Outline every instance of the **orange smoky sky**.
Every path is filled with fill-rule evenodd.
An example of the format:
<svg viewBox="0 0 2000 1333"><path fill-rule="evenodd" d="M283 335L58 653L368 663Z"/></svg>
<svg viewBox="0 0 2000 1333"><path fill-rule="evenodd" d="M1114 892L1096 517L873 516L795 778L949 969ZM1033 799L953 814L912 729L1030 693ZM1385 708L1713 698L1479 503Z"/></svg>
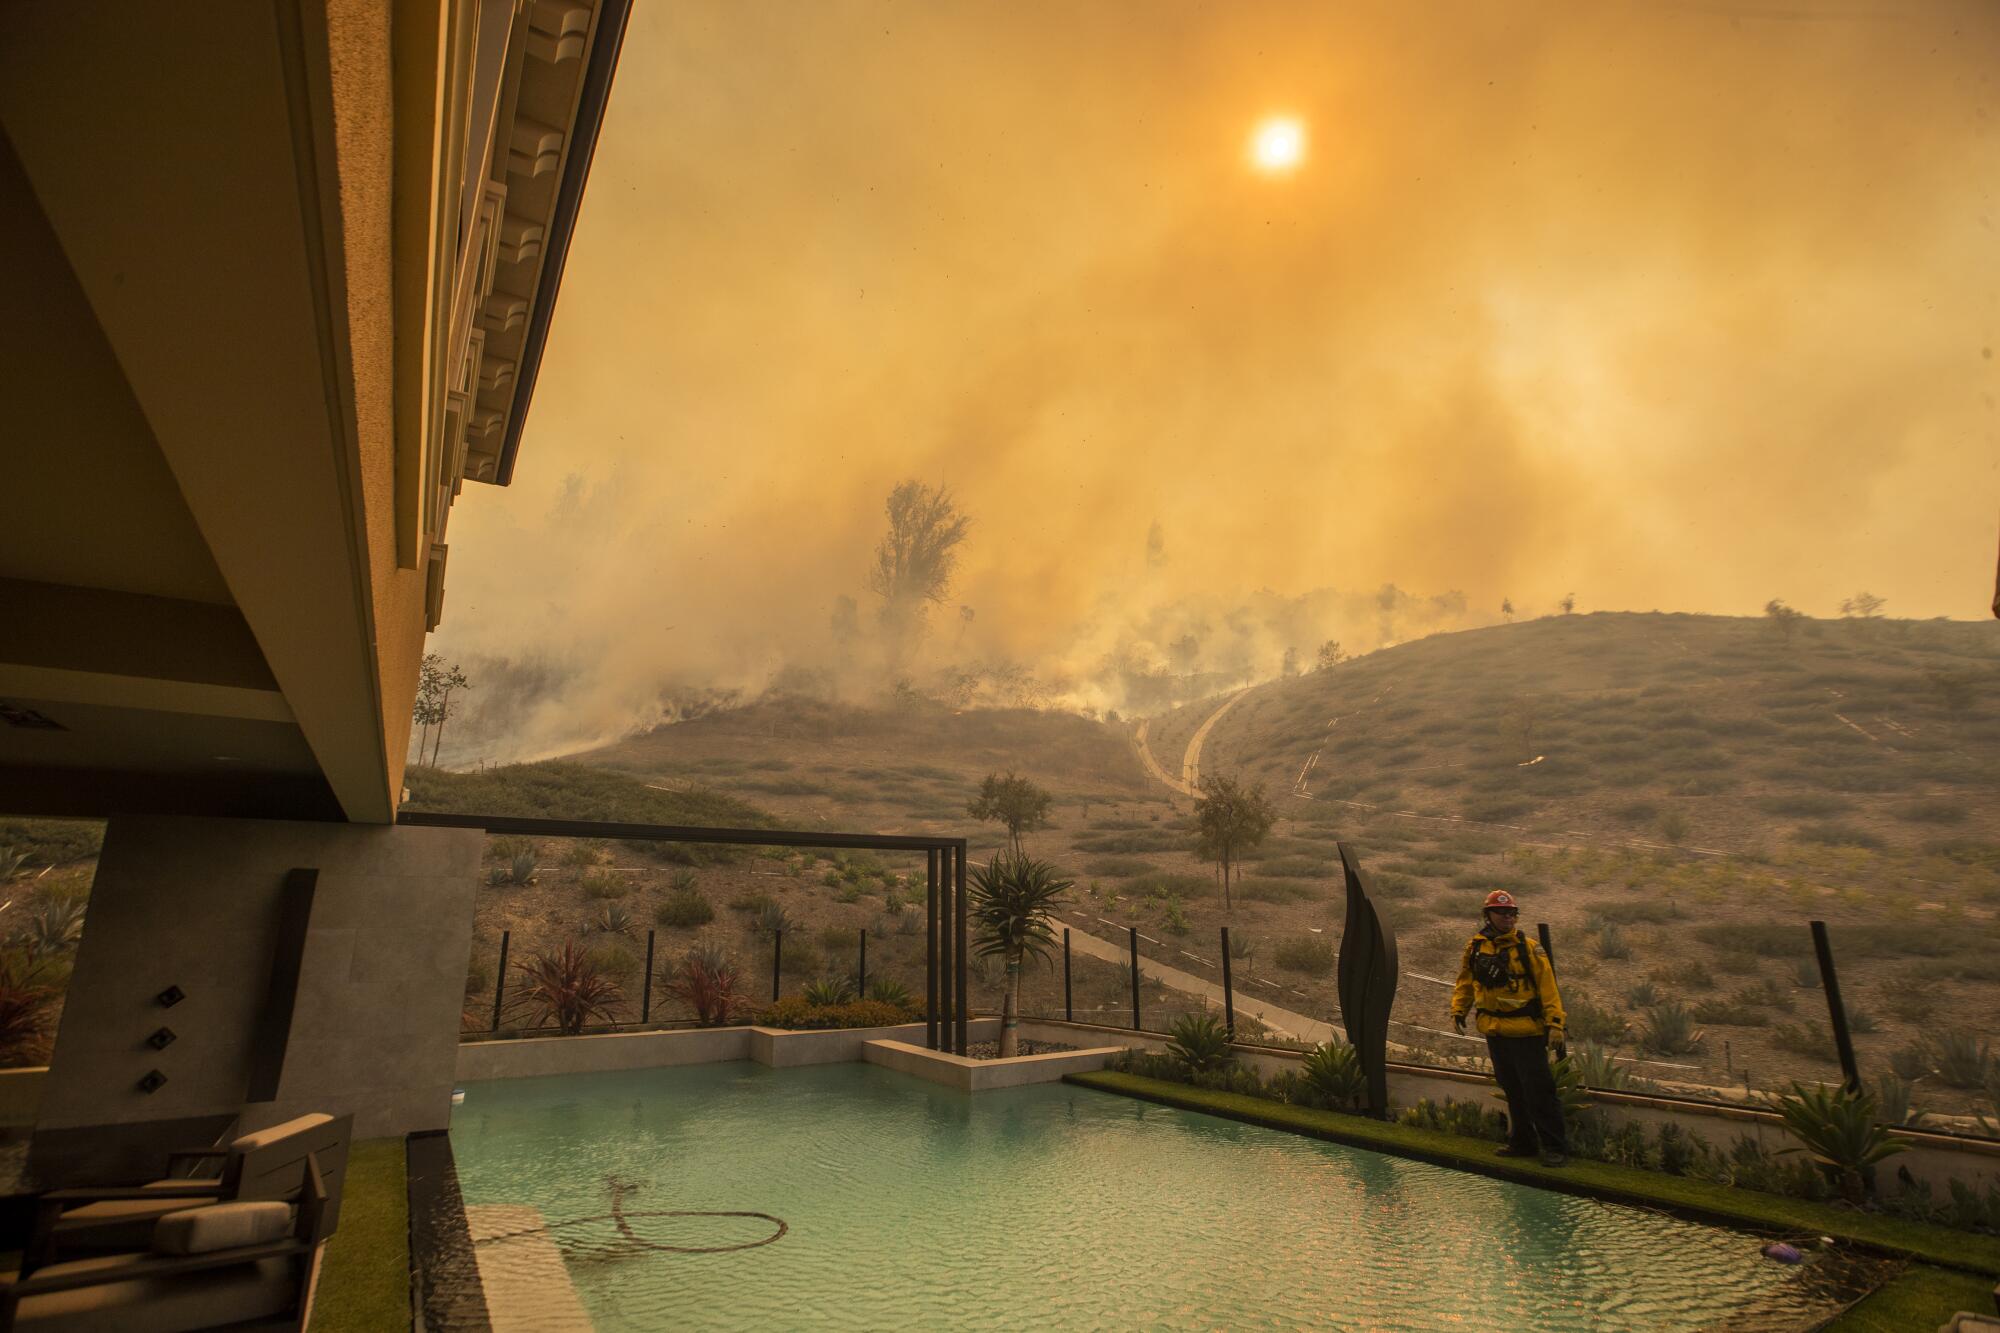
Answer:
<svg viewBox="0 0 2000 1333"><path fill-rule="evenodd" d="M1820 616L1865 587L1898 615L1975 617L1986 605L2000 510L2000 96L2000 7L1901 0L1687 4L853 3L680 0L636 6L511 489L473 488L455 512L444 651L552 655L586 667L603 721L665 680L750 684L825 647L835 597L861 600L887 491L905 477L947 484L974 521L932 648L1068 665L1161 632L1164 606L1215 616L1258 593L1463 591L1468 625L1496 619L1502 597L1535 614L1573 590L1580 608L1756 613L1773 596ZM1311 147L1296 171L1260 174L1246 152L1258 124L1273 114L1297 118ZM1147 535L1157 521L1165 559L1148 564ZM1333 610L1299 635L1343 630Z"/></svg>

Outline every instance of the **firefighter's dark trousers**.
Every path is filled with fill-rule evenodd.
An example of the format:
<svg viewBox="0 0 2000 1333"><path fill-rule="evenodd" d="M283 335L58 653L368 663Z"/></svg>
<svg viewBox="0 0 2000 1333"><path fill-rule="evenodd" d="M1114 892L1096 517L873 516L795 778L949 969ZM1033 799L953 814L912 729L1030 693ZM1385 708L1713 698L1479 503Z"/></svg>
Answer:
<svg viewBox="0 0 2000 1333"><path fill-rule="evenodd" d="M1486 1036L1494 1072L1507 1101L1511 1144L1516 1148L1532 1152L1539 1148L1568 1152L1561 1105L1547 1055L1546 1034L1531 1036Z"/></svg>

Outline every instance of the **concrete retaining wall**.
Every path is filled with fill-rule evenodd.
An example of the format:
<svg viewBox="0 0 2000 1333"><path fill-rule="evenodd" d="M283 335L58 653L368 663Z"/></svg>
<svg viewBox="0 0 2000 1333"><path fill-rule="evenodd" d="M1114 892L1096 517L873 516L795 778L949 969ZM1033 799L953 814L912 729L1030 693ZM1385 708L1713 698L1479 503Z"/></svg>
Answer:
<svg viewBox="0 0 2000 1333"><path fill-rule="evenodd" d="M1059 1081L1066 1073L1102 1070L1110 1060L1126 1048L1118 1046L1026 1056L1004 1061L972 1059L897 1040L875 1040L865 1043L861 1052L866 1061L968 1093Z"/></svg>
<svg viewBox="0 0 2000 1333"><path fill-rule="evenodd" d="M460 1082L752 1060L772 1067L793 1067L862 1060L863 1045L876 1039L921 1043L925 1025L916 1023L890 1027L813 1031L791 1031L752 1026L477 1042L460 1045L456 1071ZM996 1040L1000 1028L997 1017L970 1020L967 1031L971 1041Z"/></svg>

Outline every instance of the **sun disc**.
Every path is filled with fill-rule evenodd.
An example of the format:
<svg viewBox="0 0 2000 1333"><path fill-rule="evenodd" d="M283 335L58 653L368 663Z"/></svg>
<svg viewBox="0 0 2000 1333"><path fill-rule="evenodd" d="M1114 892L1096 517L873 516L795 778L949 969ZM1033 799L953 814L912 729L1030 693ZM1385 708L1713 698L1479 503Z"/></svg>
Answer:
<svg viewBox="0 0 2000 1333"><path fill-rule="evenodd" d="M1304 159L1307 143L1305 127L1298 119L1290 117L1272 117L1260 123L1253 132L1250 148L1251 161L1259 171L1271 174L1286 173L1297 167Z"/></svg>

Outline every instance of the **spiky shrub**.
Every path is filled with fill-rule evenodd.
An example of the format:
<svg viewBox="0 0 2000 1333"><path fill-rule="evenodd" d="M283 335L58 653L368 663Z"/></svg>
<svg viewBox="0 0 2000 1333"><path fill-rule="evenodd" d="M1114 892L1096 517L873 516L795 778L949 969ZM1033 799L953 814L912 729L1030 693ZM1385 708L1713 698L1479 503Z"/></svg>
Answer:
<svg viewBox="0 0 2000 1333"><path fill-rule="evenodd" d="M49 983L48 962L22 950L9 950L0 957L0 1068L39 1063L48 1055L48 1014L59 993Z"/></svg>
<svg viewBox="0 0 2000 1333"><path fill-rule="evenodd" d="M733 910L745 913L754 917L773 903L773 899L767 894L759 892L746 892L730 900L729 907Z"/></svg>
<svg viewBox="0 0 2000 1333"><path fill-rule="evenodd" d="M809 1006L828 1006L846 1004L856 997L851 979L844 977L821 977L806 984L802 989L802 995Z"/></svg>
<svg viewBox="0 0 2000 1333"><path fill-rule="evenodd" d="M1167 903L1163 920L1164 927L1168 932L1177 936L1185 936L1190 932L1191 926L1183 907L1178 898L1170 898Z"/></svg>
<svg viewBox="0 0 2000 1333"><path fill-rule="evenodd" d="M884 895L884 907L886 912L893 916L902 913L905 905L902 896L892 888Z"/></svg>
<svg viewBox="0 0 2000 1333"><path fill-rule="evenodd" d="M1223 1069L1234 1063L1235 1056L1230 1044L1230 1034L1218 1016L1208 1013L1182 1015L1173 1022L1167 1050L1193 1074Z"/></svg>
<svg viewBox="0 0 2000 1333"><path fill-rule="evenodd" d="M83 898L64 894L51 894L32 904L19 931L20 942L34 954L41 955L60 953L74 946L81 937L87 905Z"/></svg>
<svg viewBox="0 0 2000 1333"><path fill-rule="evenodd" d="M518 885L527 885L533 882L536 865L536 856L531 850L514 855L509 861L509 882Z"/></svg>
<svg viewBox="0 0 2000 1333"><path fill-rule="evenodd" d="M608 871L597 870L588 872L581 877L580 884L585 896L594 900L603 900L624 897L630 890L630 883L619 875Z"/></svg>
<svg viewBox="0 0 2000 1333"><path fill-rule="evenodd" d="M1301 1066L1301 1081L1315 1104L1326 1109L1351 1110L1359 1108L1365 1099L1367 1090L1366 1077L1356 1048L1345 1042L1333 1041L1316 1045L1307 1055Z"/></svg>
<svg viewBox="0 0 2000 1333"><path fill-rule="evenodd" d="M1876 1098L1869 1091L1853 1092L1844 1087L1806 1087L1794 1082L1791 1093L1779 1098L1776 1109L1803 1148L1782 1150L1786 1153L1804 1151L1832 1180L1843 1197L1858 1204L1872 1187L1872 1168L1878 1162L1910 1146L1892 1139L1878 1118Z"/></svg>
<svg viewBox="0 0 2000 1333"><path fill-rule="evenodd" d="M925 928L924 919L916 913L906 913L896 917L896 933L901 936L912 936L922 932Z"/></svg>
<svg viewBox="0 0 2000 1333"><path fill-rule="evenodd" d="M529 1026L542 1026L552 1021L561 1033L575 1036L589 1021L614 1022L610 1006L623 999L621 988L574 938L553 951L540 952L519 966L521 977L510 1000L509 1009L529 1016Z"/></svg>
<svg viewBox="0 0 2000 1333"><path fill-rule="evenodd" d="M1967 1032L1950 1030L1931 1036L1928 1049L1929 1063L1938 1077L1950 1087L1958 1089L1976 1089L1984 1086L1994 1062L1990 1041L1984 1041Z"/></svg>
<svg viewBox="0 0 2000 1333"><path fill-rule="evenodd" d="M1705 1035L1695 1025L1696 1021L1690 1010L1678 1001L1653 1006L1645 1011L1640 1034L1640 1044L1645 1049L1661 1055L1689 1054L1699 1049Z"/></svg>
<svg viewBox="0 0 2000 1333"><path fill-rule="evenodd" d="M1661 997L1657 986L1650 979L1639 983L1628 990L1626 996L1628 1004L1637 1009L1648 1009L1661 1003Z"/></svg>
<svg viewBox="0 0 2000 1333"><path fill-rule="evenodd" d="M607 904L592 922L593 929L599 932L624 936L631 934L633 923L631 912L625 907L615 903Z"/></svg>
<svg viewBox="0 0 2000 1333"><path fill-rule="evenodd" d="M1630 1089L1634 1085L1630 1073L1607 1052L1591 1045L1579 1044L1570 1047L1567 1060L1557 1064L1567 1065L1583 1087L1607 1090Z"/></svg>
<svg viewBox="0 0 2000 1333"><path fill-rule="evenodd" d="M585 869L599 865L605 859L603 847L591 840L574 840L563 850L560 863L569 868Z"/></svg>
<svg viewBox="0 0 2000 1333"><path fill-rule="evenodd" d="M0 884L5 884L21 871L27 860L27 853L8 845L0 844Z"/></svg>
<svg viewBox="0 0 2000 1333"><path fill-rule="evenodd" d="M706 897L695 891L675 891L659 904L655 911L655 921L659 927L671 929L689 929L708 924L715 918L714 909Z"/></svg>
<svg viewBox="0 0 2000 1333"><path fill-rule="evenodd" d="M915 1012L916 1002L908 986L898 980L888 977L876 977L869 982L865 999L893 1005L907 1012Z"/></svg>
<svg viewBox="0 0 2000 1333"><path fill-rule="evenodd" d="M700 1026L713 1027L727 1024L741 1017L751 1006L750 998L740 993L743 977L739 967L720 946L703 944L689 948L663 980L663 991L684 1003L693 1011Z"/></svg>
<svg viewBox="0 0 2000 1333"><path fill-rule="evenodd" d="M782 905L766 900L757 911L752 927L758 936L767 939L780 935L791 935L794 930L794 922Z"/></svg>
<svg viewBox="0 0 2000 1333"><path fill-rule="evenodd" d="M1615 924L1606 924L1599 930L1597 938L1597 947L1600 958L1608 960L1617 960L1628 959L1631 955L1631 948L1620 927Z"/></svg>
<svg viewBox="0 0 2000 1333"><path fill-rule="evenodd" d="M669 880L669 886L675 893L693 893L697 887L697 875L692 869L682 869L674 872Z"/></svg>
<svg viewBox="0 0 2000 1333"><path fill-rule="evenodd" d="M1919 1126L1929 1113L1914 1103L1912 1083L1893 1072L1879 1074L1869 1087L1876 1099L1880 1110L1880 1119L1886 1124L1894 1126Z"/></svg>

